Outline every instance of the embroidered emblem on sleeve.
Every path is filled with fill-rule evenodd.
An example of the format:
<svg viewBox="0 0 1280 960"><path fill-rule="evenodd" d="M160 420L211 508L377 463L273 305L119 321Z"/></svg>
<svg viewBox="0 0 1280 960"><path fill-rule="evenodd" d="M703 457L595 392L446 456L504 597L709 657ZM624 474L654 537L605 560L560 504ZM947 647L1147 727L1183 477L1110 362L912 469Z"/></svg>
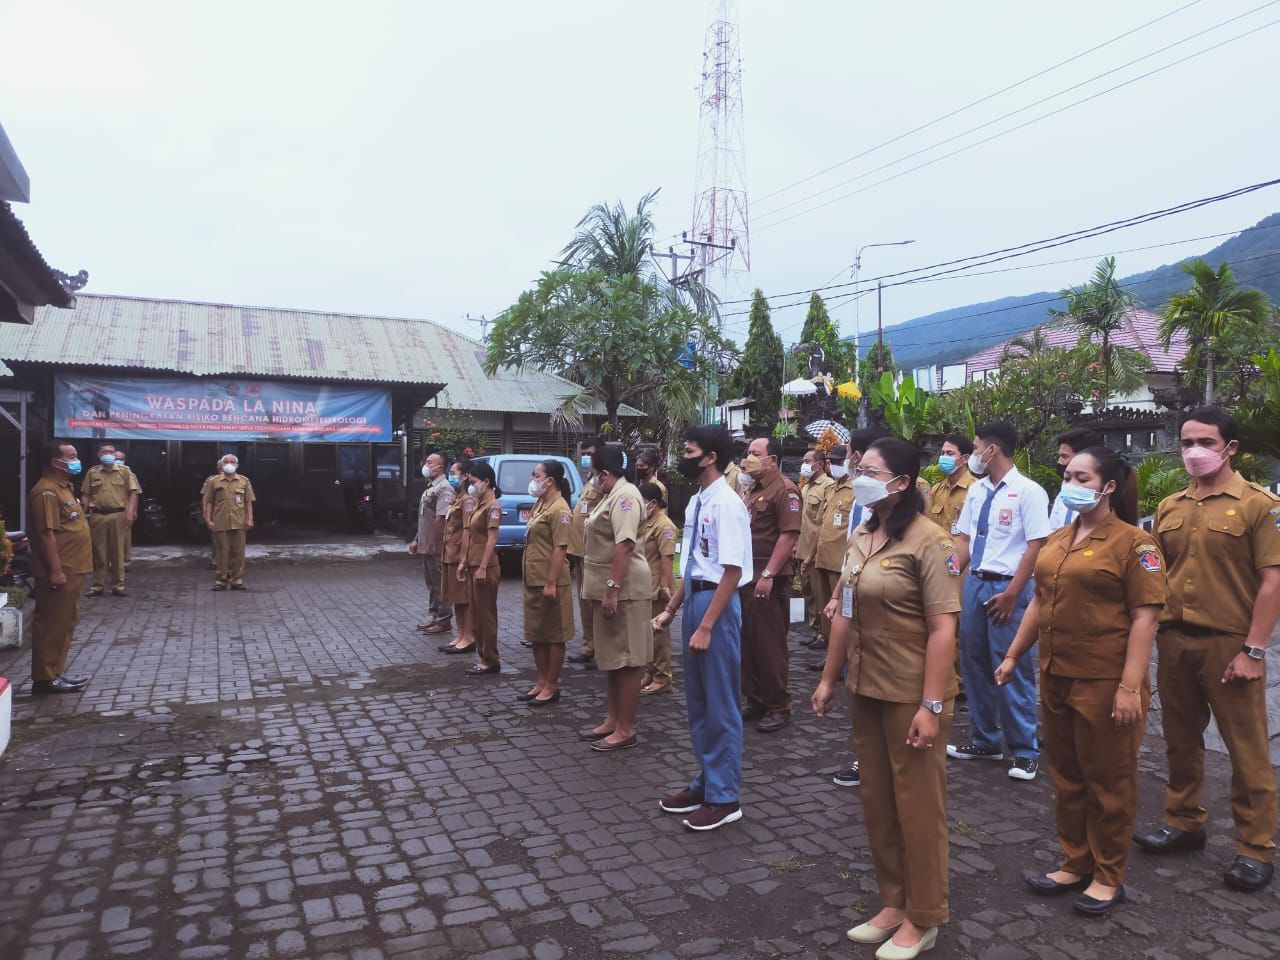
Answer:
<svg viewBox="0 0 1280 960"><path fill-rule="evenodd" d="M789 512L795 513L800 512L801 506L800 500L798 496L794 494L788 494L788 506Z"/></svg>
<svg viewBox="0 0 1280 960"><path fill-rule="evenodd" d="M561 525L570 525L572 521L572 517L570 513L566 512L562 512L560 516L560 521Z"/></svg>
<svg viewBox="0 0 1280 960"><path fill-rule="evenodd" d="M1159 554L1154 551L1148 551L1140 555L1139 560L1140 564L1146 571L1154 573L1162 570L1162 562Z"/></svg>
<svg viewBox="0 0 1280 960"><path fill-rule="evenodd" d="M624 498L626 497L620 499L619 504L619 508L625 512L632 510L632 502L630 498Z"/></svg>
<svg viewBox="0 0 1280 960"><path fill-rule="evenodd" d="M501 512L502 512L500 507L495 506L490 509L489 514L489 518L493 520L497 520L501 518Z"/></svg>

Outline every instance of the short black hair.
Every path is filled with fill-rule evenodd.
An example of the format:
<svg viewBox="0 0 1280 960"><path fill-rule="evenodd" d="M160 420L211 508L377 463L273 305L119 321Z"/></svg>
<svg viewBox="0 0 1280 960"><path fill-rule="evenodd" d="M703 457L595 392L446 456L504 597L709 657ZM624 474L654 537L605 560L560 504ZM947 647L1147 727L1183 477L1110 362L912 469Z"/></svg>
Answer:
<svg viewBox="0 0 1280 960"><path fill-rule="evenodd" d="M60 440L53 440L43 443L40 451L42 467L46 467L54 461L62 459L62 447L65 445L72 445L67 442Z"/></svg>
<svg viewBox="0 0 1280 960"><path fill-rule="evenodd" d="M875 427L868 427L854 430L850 432L850 438L848 444L849 448L861 454L865 453L876 441L889 435L885 430Z"/></svg>
<svg viewBox="0 0 1280 960"><path fill-rule="evenodd" d="M814 463L826 463L828 456L827 452L817 447L813 447L806 450L806 454L810 452L814 453Z"/></svg>
<svg viewBox="0 0 1280 960"><path fill-rule="evenodd" d="M976 431L976 436L986 442L997 446L1007 456L1012 457L1017 448L1018 436L1017 430L1009 421L997 420L992 420L979 425Z"/></svg>
<svg viewBox="0 0 1280 960"><path fill-rule="evenodd" d="M603 445L597 448L591 456L591 469L597 473L606 472L616 478L625 478L624 469L624 452L619 446Z"/></svg>
<svg viewBox="0 0 1280 960"><path fill-rule="evenodd" d="M1238 425L1236 419L1224 409L1215 405L1206 405L1194 409L1184 415L1180 424L1184 425L1188 422L1195 422L1217 427L1225 443L1228 444L1238 439Z"/></svg>
<svg viewBox="0 0 1280 960"><path fill-rule="evenodd" d="M688 427L682 438L687 442L695 444L703 451L704 456L714 454L716 459L716 469L723 474L731 459L733 450L733 438L723 425L705 424Z"/></svg>
<svg viewBox="0 0 1280 960"><path fill-rule="evenodd" d="M661 463L661 456L656 449L650 447L642 449L636 453L635 458L637 463L644 463L650 465L656 471Z"/></svg>
<svg viewBox="0 0 1280 960"><path fill-rule="evenodd" d="M601 449L606 445L606 441L601 436L589 436L581 441L580 445L580 449L584 451L588 449Z"/></svg>
<svg viewBox="0 0 1280 960"><path fill-rule="evenodd" d="M1057 438L1057 444L1068 446L1077 453L1083 452L1087 449L1104 446L1102 436L1096 431L1087 427L1078 427L1060 434Z"/></svg>
<svg viewBox="0 0 1280 960"><path fill-rule="evenodd" d="M661 508L665 508L667 505L666 499L662 492L662 488L656 484L651 482L645 482L640 484L638 489L643 500L656 502Z"/></svg>
<svg viewBox="0 0 1280 960"><path fill-rule="evenodd" d="M943 443L950 443L957 447L963 455L967 456L972 454L974 450L974 445L971 439L958 434L951 434L943 438Z"/></svg>
<svg viewBox="0 0 1280 960"><path fill-rule="evenodd" d="M481 460L469 461L466 469L467 474L473 478L489 484L495 497L500 498L504 495L498 485L495 473L489 462Z"/></svg>
<svg viewBox="0 0 1280 960"><path fill-rule="evenodd" d="M924 498L917 484L920 466L920 452L913 444L893 436L879 438L870 448L877 451L895 476L905 476L909 483L885 520L885 530L890 539L901 539L909 525L925 508ZM874 513L866 522L867 529L873 532L879 528L880 516Z"/></svg>

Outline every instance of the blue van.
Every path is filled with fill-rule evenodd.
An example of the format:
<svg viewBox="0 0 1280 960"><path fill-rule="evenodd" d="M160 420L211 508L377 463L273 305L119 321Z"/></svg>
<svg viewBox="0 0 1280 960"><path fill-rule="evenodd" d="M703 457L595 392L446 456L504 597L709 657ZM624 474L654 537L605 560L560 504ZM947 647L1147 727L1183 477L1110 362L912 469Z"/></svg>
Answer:
<svg viewBox="0 0 1280 960"><path fill-rule="evenodd" d="M556 460L565 467L566 478L571 486L570 507L576 507L584 482L578 467L570 458L556 455L514 454L502 454L476 457L474 461L488 463L494 471L503 496L499 500L502 511L498 542L499 551L522 551L526 541L526 524L535 500L528 496L528 487L534 467L544 460Z"/></svg>

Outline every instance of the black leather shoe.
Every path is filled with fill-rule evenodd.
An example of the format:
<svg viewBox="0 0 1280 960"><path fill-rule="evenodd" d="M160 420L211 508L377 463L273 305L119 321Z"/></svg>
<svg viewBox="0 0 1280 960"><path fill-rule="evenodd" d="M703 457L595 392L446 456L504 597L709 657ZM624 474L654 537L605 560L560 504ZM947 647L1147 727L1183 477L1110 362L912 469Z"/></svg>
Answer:
<svg viewBox="0 0 1280 960"><path fill-rule="evenodd" d="M1166 826L1149 833L1135 836L1135 843L1146 852L1161 854L1178 851L1190 851L1203 850L1206 843L1205 830L1185 831Z"/></svg>
<svg viewBox="0 0 1280 960"><path fill-rule="evenodd" d="M496 674L500 673L500 666L496 665L487 667L478 665L474 665L465 671L465 675L471 677L475 677L492 674Z"/></svg>
<svg viewBox="0 0 1280 960"><path fill-rule="evenodd" d="M83 691L84 685L72 683L61 676L51 681L45 682L33 682L32 689L32 695L62 694L77 693Z"/></svg>
<svg viewBox="0 0 1280 960"><path fill-rule="evenodd" d="M1245 892L1255 892L1261 890L1271 882L1274 871L1273 864L1260 861L1256 859L1243 856L1236 856L1225 873L1224 878L1225 885L1234 890Z"/></svg>
<svg viewBox="0 0 1280 960"><path fill-rule="evenodd" d="M764 718L767 712L763 706L754 705L742 708L741 715L742 722L752 722Z"/></svg>
<svg viewBox="0 0 1280 960"><path fill-rule="evenodd" d="M71 684L81 687L85 687L91 678L91 675L77 675L63 674L60 679Z"/></svg>
<svg viewBox="0 0 1280 960"><path fill-rule="evenodd" d="M1082 893L1073 903L1073 908L1076 912L1088 916L1102 916L1117 906L1126 902L1125 888L1121 886L1116 889L1114 896L1108 900L1100 900Z"/></svg>
<svg viewBox="0 0 1280 960"><path fill-rule="evenodd" d="M560 702L561 696L561 690L557 688L557 691L548 698L541 699L535 697L528 702L528 706L533 707L542 707Z"/></svg>
<svg viewBox="0 0 1280 960"><path fill-rule="evenodd" d="M1055 896L1074 891L1084 891L1092 882L1092 877L1087 876L1073 883L1059 883L1044 875L1038 874L1034 875L1026 875L1024 879L1029 888L1040 896Z"/></svg>
<svg viewBox="0 0 1280 960"><path fill-rule="evenodd" d="M445 645L440 648L443 652L449 655L455 655L469 653L475 650L475 644L473 643L464 647L458 647L450 645Z"/></svg>

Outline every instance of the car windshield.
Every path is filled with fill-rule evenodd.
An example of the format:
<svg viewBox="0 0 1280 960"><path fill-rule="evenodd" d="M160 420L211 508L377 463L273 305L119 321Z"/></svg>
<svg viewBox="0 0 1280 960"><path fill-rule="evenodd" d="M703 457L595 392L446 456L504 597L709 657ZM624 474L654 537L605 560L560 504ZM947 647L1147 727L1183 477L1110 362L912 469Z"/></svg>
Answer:
<svg viewBox="0 0 1280 960"><path fill-rule="evenodd" d="M506 495L525 496L533 469L542 460L532 457L527 458L504 458L497 471L498 485Z"/></svg>

